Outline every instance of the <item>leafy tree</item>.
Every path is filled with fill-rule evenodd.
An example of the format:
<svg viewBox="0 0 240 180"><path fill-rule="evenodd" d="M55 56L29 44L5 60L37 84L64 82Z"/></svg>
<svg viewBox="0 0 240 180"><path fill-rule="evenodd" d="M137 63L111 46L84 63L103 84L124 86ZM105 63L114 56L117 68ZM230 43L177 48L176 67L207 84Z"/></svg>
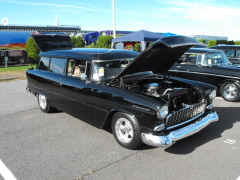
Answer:
<svg viewBox="0 0 240 180"><path fill-rule="evenodd" d="M78 48L86 46L85 45L85 44L81 36L78 36L76 39L74 46Z"/></svg>
<svg viewBox="0 0 240 180"><path fill-rule="evenodd" d="M209 40L208 43L208 47L215 46L217 45L217 40Z"/></svg>
<svg viewBox="0 0 240 180"><path fill-rule="evenodd" d="M220 44L228 44L227 40L217 40L217 45Z"/></svg>
<svg viewBox="0 0 240 180"><path fill-rule="evenodd" d="M139 52L141 51L140 47L141 49L141 43L136 43L135 45L134 43L133 50Z"/></svg>
<svg viewBox="0 0 240 180"><path fill-rule="evenodd" d="M204 45L206 42L206 40L204 39L198 39L198 41L203 43Z"/></svg>
<svg viewBox="0 0 240 180"><path fill-rule="evenodd" d="M113 36L107 35L103 36L99 36L97 42L97 47L102 48L111 48L111 41L113 38Z"/></svg>
<svg viewBox="0 0 240 180"><path fill-rule="evenodd" d="M240 45L240 41L235 41L235 43L234 41L235 45Z"/></svg>
<svg viewBox="0 0 240 180"><path fill-rule="evenodd" d="M32 37L29 37L31 38L27 38L29 39L27 40L25 48L27 52L29 61L33 63L37 63L38 62L40 50L38 46Z"/></svg>
<svg viewBox="0 0 240 180"><path fill-rule="evenodd" d="M75 36L71 36L71 40L75 48L76 41L76 37Z"/></svg>
<svg viewBox="0 0 240 180"><path fill-rule="evenodd" d="M233 41L228 41L227 44L230 45L234 45L234 41L232 40Z"/></svg>

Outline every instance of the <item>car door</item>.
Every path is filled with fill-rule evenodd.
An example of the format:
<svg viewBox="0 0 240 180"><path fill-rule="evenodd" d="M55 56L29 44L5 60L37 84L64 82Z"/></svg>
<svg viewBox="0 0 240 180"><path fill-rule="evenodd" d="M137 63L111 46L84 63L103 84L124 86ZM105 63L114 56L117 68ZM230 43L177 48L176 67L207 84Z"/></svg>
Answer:
<svg viewBox="0 0 240 180"><path fill-rule="evenodd" d="M68 60L68 66L67 64L66 74L61 76L60 81L60 85L61 87L59 91L60 99L58 103L59 105L59 109L60 109L82 120L91 123L89 124L94 124L92 120L92 116L93 92L94 86L95 85L90 82L86 81L82 81L79 76L72 76L75 74L71 73L73 66L72 64L74 64L76 60Z"/></svg>

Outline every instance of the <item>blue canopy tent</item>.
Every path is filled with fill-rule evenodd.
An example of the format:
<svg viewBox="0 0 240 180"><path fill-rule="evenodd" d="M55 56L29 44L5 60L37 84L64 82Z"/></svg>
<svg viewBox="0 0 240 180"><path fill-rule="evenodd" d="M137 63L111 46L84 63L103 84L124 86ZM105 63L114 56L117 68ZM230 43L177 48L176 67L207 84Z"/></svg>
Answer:
<svg viewBox="0 0 240 180"><path fill-rule="evenodd" d="M146 43L148 42L152 42L157 40L165 36L162 35L157 33L149 32L151 31L140 30L120 37L113 39L112 40L112 44L111 48L113 48L115 43L134 42L141 42L141 49L143 52L146 48Z"/></svg>
<svg viewBox="0 0 240 180"><path fill-rule="evenodd" d="M172 33L168 32L161 35L166 36L171 36L178 35L173 33Z"/></svg>

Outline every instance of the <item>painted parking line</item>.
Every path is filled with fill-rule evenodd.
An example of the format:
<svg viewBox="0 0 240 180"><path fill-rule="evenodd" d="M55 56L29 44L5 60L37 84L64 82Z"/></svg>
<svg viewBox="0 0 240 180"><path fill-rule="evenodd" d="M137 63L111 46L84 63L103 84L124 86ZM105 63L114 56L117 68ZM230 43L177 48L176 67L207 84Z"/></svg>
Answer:
<svg viewBox="0 0 240 180"><path fill-rule="evenodd" d="M221 97L215 97L215 99L219 99L223 100L223 98Z"/></svg>
<svg viewBox="0 0 240 180"><path fill-rule="evenodd" d="M240 180L240 175L239 177L235 180Z"/></svg>
<svg viewBox="0 0 240 180"><path fill-rule="evenodd" d="M4 179L5 180L17 180L13 174L2 161L0 158L0 174Z"/></svg>

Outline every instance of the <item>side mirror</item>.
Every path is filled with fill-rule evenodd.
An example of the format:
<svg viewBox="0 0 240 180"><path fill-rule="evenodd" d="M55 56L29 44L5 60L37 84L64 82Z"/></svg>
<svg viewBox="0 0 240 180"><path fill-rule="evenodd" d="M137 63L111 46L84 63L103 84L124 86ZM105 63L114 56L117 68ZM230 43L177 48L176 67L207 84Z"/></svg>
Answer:
<svg viewBox="0 0 240 180"><path fill-rule="evenodd" d="M86 74L82 74L81 76L80 74L80 78L83 82L84 80L86 84L91 83L88 79Z"/></svg>
<svg viewBox="0 0 240 180"><path fill-rule="evenodd" d="M83 81L87 80L87 75L85 74L81 74L80 77L81 80Z"/></svg>

